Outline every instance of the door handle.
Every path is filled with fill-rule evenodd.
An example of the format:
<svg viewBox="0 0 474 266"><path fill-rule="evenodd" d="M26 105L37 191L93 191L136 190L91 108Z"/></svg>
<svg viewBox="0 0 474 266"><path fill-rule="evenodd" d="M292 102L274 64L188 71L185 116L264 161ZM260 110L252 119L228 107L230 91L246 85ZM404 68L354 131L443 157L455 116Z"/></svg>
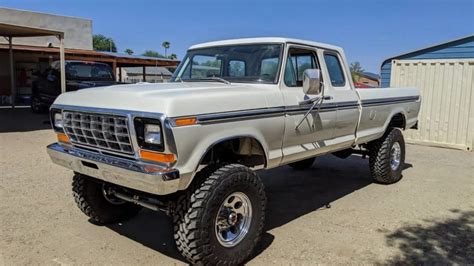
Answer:
<svg viewBox="0 0 474 266"><path fill-rule="evenodd" d="M318 102L324 100L332 100L333 98L333 96L325 96L321 98L320 96L316 96L318 97L307 99L308 100L304 100L298 103L301 105L314 104L312 103Z"/></svg>

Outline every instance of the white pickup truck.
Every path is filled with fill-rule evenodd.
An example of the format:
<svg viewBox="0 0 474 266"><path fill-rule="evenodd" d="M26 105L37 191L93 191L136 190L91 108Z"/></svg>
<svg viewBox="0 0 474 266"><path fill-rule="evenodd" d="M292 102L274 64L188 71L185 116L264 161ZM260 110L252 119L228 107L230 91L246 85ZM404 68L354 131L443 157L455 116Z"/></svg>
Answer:
<svg viewBox="0 0 474 266"><path fill-rule="evenodd" d="M198 264L240 264L249 257L257 244L264 225L266 198L263 184L254 170L271 168L287 165L299 170L311 167L316 156L329 153L345 158L353 153L368 155L371 175L375 182L386 184L395 183L401 179L405 155L405 146L402 129L416 128L421 99L418 90L411 88L355 89L343 50L335 46L309 41L281 38L254 38L212 42L192 46L176 71L170 83L154 84L119 85L81 90L60 95L50 109L51 121L59 142L47 146L48 153L54 162L74 171L73 182L73 194L79 208L96 223L111 223L130 218L143 207L164 211L172 217L177 248L188 261Z"/></svg>

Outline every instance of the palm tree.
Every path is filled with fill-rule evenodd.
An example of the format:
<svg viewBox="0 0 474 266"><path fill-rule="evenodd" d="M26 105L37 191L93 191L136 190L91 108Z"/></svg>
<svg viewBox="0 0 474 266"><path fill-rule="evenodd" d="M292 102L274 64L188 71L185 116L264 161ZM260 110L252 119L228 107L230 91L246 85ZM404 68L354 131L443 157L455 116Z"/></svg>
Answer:
<svg viewBox="0 0 474 266"><path fill-rule="evenodd" d="M165 57L167 57L167 51L170 47L170 43L169 41L165 41L162 43L162 47L164 47L165 51Z"/></svg>

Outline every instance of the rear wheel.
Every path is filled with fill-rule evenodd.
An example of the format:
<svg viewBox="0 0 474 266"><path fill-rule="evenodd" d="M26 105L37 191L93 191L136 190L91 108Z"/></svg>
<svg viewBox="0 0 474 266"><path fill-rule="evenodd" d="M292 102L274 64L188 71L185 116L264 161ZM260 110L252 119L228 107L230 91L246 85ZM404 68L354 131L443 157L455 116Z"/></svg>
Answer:
<svg viewBox="0 0 474 266"><path fill-rule="evenodd" d="M313 163L314 165L315 158L310 158L308 159L307 159L295 162L289 164L289 166L297 170L304 170L312 167Z"/></svg>
<svg viewBox="0 0 474 266"><path fill-rule="evenodd" d="M250 256L259 240L264 224L266 198L263 185L259 177L252 171L243 165L231 164L219 168L215 170L208 168L199 173L196 182L179 198L176 210L173 216L174 226L174 235L178 249L185 258L193 264L214 265L237 265L242 263Z"/></svg>
<svg viewBox="0 0 474 266"><path fill-rule="evenodd" d="M98 224L104 224L117 222L129 219L136 215L140 211L142 207L128 202L125 202L107 193L106 185L100 183L89 177L81 174L76 173L73 178L73 184L72 182L74 200L81 211L89 217L94 222Z"/></svg>
<svg viewBox="0 0 474 266"><path fill-rule="evenodd" d="M405 144L402 132L397 128L393 128L380 139L372 143L369 148L369 164L372 177L377 183L390 184L398 182L402 177L402 170L405 159Z"/></svg>

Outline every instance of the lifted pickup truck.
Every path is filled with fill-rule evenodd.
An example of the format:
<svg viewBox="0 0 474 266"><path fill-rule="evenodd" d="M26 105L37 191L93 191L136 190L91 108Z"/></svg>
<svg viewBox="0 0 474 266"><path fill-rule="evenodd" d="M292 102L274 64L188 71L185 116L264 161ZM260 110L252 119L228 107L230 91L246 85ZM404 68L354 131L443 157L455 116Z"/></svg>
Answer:
<svg viewBox="0 0 474 266"><path fill-rule="evenodd" d="M59 142L47 146L48 153L54 162L74 171L72 186L75 200L79 208L96 223L111 223L131 218L143 207L166 212L173 218L175 243L183 256L192 263L205 264L240 264L248 258L257 244L264 225L266 198L263 184L254 170L271 168L288 165L298 170L311 167L316 156L331 153L344 158L354 153L368 155L371 175L375 182L386 184L395 183L401 179L405 156L405 146L402 130L416 127L421 98L417 89L409 88L355 89L343 51L340 47L315 42L282 38L255 38L212 42L192 46L176 71L170 83L126 85L95 88L66 93L59 96L50 109L51 121Z"/></svg>

